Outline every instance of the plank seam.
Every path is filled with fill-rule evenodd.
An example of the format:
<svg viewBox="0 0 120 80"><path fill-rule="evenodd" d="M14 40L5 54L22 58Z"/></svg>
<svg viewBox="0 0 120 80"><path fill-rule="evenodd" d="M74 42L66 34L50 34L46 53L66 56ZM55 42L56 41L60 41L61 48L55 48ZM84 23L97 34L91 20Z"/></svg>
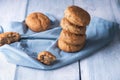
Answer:
<svg viewBox="0 0 120 80"><path fill-rule="evenodd" d="M80 60L78 61L79 71L79 80L81 80L81 69L80 64Z"/></svg>
<svg viewBox="0 0 120 80"><path fill-rule="evenodd" d="M17 80L17 75L18 67L20 66L16 65L15 73L14 76L14 80Z"/></svg>

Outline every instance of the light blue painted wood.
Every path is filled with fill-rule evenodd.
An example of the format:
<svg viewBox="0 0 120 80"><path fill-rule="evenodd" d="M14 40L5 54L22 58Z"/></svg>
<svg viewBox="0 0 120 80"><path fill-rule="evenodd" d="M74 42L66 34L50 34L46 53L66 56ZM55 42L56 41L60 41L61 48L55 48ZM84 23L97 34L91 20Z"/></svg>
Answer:
<svg viewBox="0 0 120 80"><path fill-rule="evenodd" d="M81 79L84 80L120 80L120 53L119 55L120 51L120 39L119 37L120 33L119 31L115 38L113 42L99 51L94 54L95 55L89 56L90 57L84 59L80 62L81 70ZM108 20L120 23L119 20L120 22L120 3L118 3L120 0L98 0L100 1L96 0L76 0L75 3L75 4L80 6L88 11L92 15L101 17Z"/></svg>
<svg viewBox="0 0 120 80"><path fill-rule="evenodd" d="M23 20L25 16L24 15L26 10L27 0L0 0L0 20L3 20L12 21L10 20L15 21L22 21Z"/></svg>
<svg viewBox="0 0 120 80"><path fill-rule="evenodd" d="M120 0L113 0L115 1L111 0L111 4L114 16L116 20L116 22L120 24Z"/></svg>
<svg viewBox="0 0 120 80"><path fill-rule="evenodd" d="M120 53L119 55L120 47L120 42L117 38L117 40L113 40L115 41L113 42L105 48L101 50L98 52L97 52L92 56L90 56L90 57L83 60L82 60L80 64L81 64L81 69L82 73L81 71L82 80L120 80L120 75L119 77L120 71Z"/></svg>
<svg viewBox="0 0 120 80"><path fill-rule="evenodd" d="M24 18L24 14L26 10L25 11L26 8L27 0L0 0L0 21L22 21ZM0 53L0 80L14 80L15 75L16 65L12 64L7 62L4 56Z"/></svg>
<svg viewBox="0 0 120 80"><path fill-rule="evenodd" d="M23 67L19 67L16 74L18 74L15 76L17 76L16 80L79 80L79 68L78 70L79 66L78 68L78 63L73 63L75 64L72 64L68 66L66 66L62 68L54 70L48 71L39 70L31 69Z"/></svg>
<svg viewBox="0 0 120 80"><path fill-rule="evenodd" d="M16 69L16 65L8 63L3 55L0 53L0 80L14 80L15 71Z"/></svg>

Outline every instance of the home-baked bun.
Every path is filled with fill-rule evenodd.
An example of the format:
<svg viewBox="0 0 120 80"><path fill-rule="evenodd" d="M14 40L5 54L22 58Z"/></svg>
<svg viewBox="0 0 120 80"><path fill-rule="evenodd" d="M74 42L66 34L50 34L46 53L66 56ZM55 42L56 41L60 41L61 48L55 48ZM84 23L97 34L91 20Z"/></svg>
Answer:
<svg viewBox="0 0 120 80"><path fill-rule="evenodd" d="M85 35L80 35L74 34L64 30L62 30L60 34L60 39L61 39L65 42L72 45L80 45L84 43L85 43L86 37Z"/></svg>
<svg viewBox="0 0 120 80"><path fill-rule="evenodd" d="M84 26L78 26L69 22L66 18L64 18L62 19L60 24L63 29L72 33L77 34L85 34L86 30L86 27Z"/></svg>
<svg viewBox="0 0 120 80"><path fill-rule="evenodd" d="M64 17L68 19L67 20L71 21L70 22L79 26L85 26L89 24L90 20L90 16L88 12L77 6L70 6L65 10L64 15Z"/></svg>
<svg viewBox="0 0 120 80"><path fill-rule="evenodd" d="M47 16L42 13L38 12L35 12L30 14L26 17L25 22L26 24L32 31L37 32L38 32L46 30L50 27L50 20Z"/></svg>
<svg viewBox="0 0 120 80"><path fill-rule="evenodd" d="M84 44L84 43L80 45L75 46L77 45L71 45L63 41L64 40L59 39L58 41L58 45L59 49L60 49L66 52L75 52L79 51L83 48Z"/></svg>
<svg viewBox="0 0 120 80"><path fill-rule="evenodd" d="M0 34L0 46L5 45L3 44L8 44L18 41L20 38L20 34L16 32L7 32Z"/></svg>
<svg viewBox="0 0 120 80"><path fill-rule="evenodd" d="M47 51L42 51L44 52L40 52L38 55L37 60L38 60L43 63L47 65L49 65L53 63L56 59L56 57L54 55Z"/></svg>

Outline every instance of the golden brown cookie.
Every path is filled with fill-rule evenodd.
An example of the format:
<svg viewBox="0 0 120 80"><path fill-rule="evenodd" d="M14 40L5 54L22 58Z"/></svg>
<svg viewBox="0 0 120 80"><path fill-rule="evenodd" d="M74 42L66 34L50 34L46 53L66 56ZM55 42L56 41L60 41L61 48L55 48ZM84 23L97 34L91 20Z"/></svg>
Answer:
<svg viewBox="0 0 120 80"><path fill-rule="evenodd" d="M64 18L62 19L60 24L63 29L72 33L77 34L85 34L86 30L86 27L82 26L78 26L69 22L66 18Z"/></svg>
<svg viewBox="0 0 120 80"><path fill-rule="evenodd" d="M80 45L75 46L77 45L71 45L63 41L64 40L59 39L58 41L58 45L59 49L60 49L66 52L75 52L79 51L83 48L84 44L84 43Z"/></svg>
<svg viewBox="0 0 120 80"><path fill-rule="evenodd" d="M1 46L8 43L7 39L3 36L0 36L0 46Z"/></svg>
<svg viewBox="0 0 120 80"><path fill-rule="evenodd" d="M30 14L26 17L25 22L26 24L32 31L37 32L38 32L46 30L50 27L50 20L47 16L42 13L38 12L35 12Z"/></svg>
<svg viewBox="0 0 120 80"><path fill-rule="evenodd" d="M90 20L90 16L88 12L77 6L70 6L65 10L64 14L65 18L68 18L66 19L70 21L70 22L79 26L85 26L89 24Z"/></svg>
<svg viewBox="0 0 120 80"><path fill-rule="evenodd" d="M5 45L3 44L8 44L18 41L20 38L20 34L16 32L7 32L0 34L0 46Z"/></svg>
<svg viewBox="0 0 120 80"><path fill-rule="evenodd" d="M60 34L60 39L61 39L67 43L73 45L80 45L84 43L85 43L86 37L85 35L80 35L74 34L64 30L62 30Z"/></svg>
<svg viewBox="0 0 120 80"><path fill-rule="evenodd" d="M53 63L56 59L56 57L54 55L47 51L42 51L44 52L40 52L38 55L37 59L41 62L47 65L49 65Z"/></svg>

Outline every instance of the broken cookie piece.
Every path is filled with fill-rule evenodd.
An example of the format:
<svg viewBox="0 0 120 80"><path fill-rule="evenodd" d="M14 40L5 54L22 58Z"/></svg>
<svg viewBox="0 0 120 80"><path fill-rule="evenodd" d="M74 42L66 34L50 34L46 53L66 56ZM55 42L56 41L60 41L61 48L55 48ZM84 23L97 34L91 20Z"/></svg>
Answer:
<svg viewBox="0 0 120 80"><path fill-rule="evenodd" d="M41 62L47 65L49 65L53 63L56 59L56 57L54 55L47 51L42 51L44 52L40 52L38 55L37 59Z"/></svg>
<svg viewBox="0 0 120 80"><path fill-rule="evenodd" d="M7 43L8 42L7 39L6 40L4 36L0 36L0 46L1 46Z"/></svg>
<svg viewBox="0 0 120 80"><path fill-rule="evenodd" d="M16 32L7 32L0 34L0 46L5 45L3 44L8 44L18 41L20 38L20 34Z"/></svg>

